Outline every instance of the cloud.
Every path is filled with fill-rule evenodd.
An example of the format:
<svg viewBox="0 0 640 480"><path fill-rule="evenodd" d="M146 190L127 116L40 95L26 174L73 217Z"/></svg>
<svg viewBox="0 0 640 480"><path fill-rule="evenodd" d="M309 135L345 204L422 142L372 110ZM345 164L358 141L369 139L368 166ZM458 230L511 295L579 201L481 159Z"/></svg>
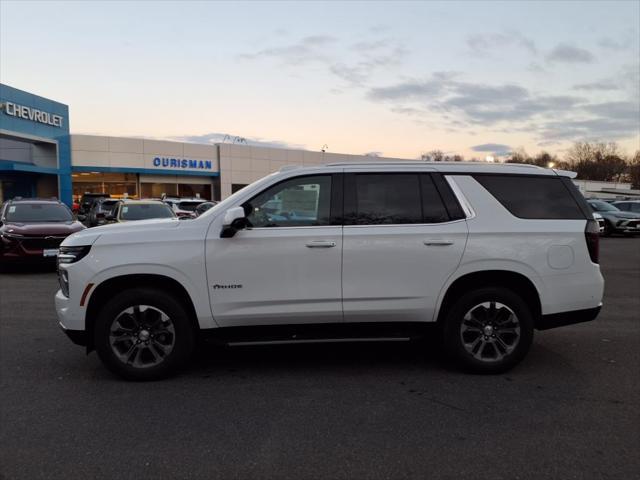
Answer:
<svg viewBox="0 0 640 480"><path fill-rule="evenodd" d="M567 44L561 43L548 53L546 57L547 61L554 63L591 63L595 61L595 57L592 53L585 49L577 47Z"/></svg>
<svg viewBox="0 0 640 480"><path fill-rule="evenodd" d="M168 139L175 141L197 143L207 144L224 143L228 143L245 144L251 146L255 146L290 149L304 149L305 146L284 141L264 139L259 137L245 137L223 133L213 132L199 135L188 135L171 137Z"/></svg>
<svg viewBox="0 0 640 480"><path fill-rule="evenodd" d="M373 100L403 100L426 99L434 98L444 92L448 85L456 75L454 72L436 72L432 74L431 78L423 81L406 81L398 84L385 87L378 87L370 89L366 95Z"/></svg>
<svg viewBox="0 0 640 480"><path fill-rule="evenodd" d="M626 50L630 48L632 43L631 39L628 37L624 39L620 40L616 40L610 37L603 37L598 41L598 45L603 48L614 51L622 51Z"/></svg>
<svg viewBox="0 0 640 480"><path fill-rule="evenodd" d="M622 101L594 102L588 97L569 95L549 95L533 91L515 83L487 84L459 80L462 75L440 72L422 80L410 80L385 86L368 89L367 96L371 101L389 103L392 112L453 132L478 127L504 133L525 132L537 136L540 142L550 142L570 140L587 140L613 138L627 138L640 133L640 99ZM482 144L475 147L479 151L493 152L499 155L509 151L511 147L501 144ZM575 86L578 90L603 89L613 87L604 81Z"/></svg>
<svg viewBox="0 0 640 480"><path fill-rule="evenodd" d="M504 144L492 143L488 143L486 144L477 145L471 147L471 150L477 152L490 152L500 156L506 155L512 152L513 149L508 145Z"/></svg>
<svg viewBox="0 0 640 480"><path fill-rule="evenodd" d="M484 56L492 53L496 50L506 47L517 47L523 49L532 54L537 54L538 50L534 41L524 36L520 33L516 31L509 31L502 33L478 33L467 36L466 41L467 45L474 55L479 55Z"/></svg>
<svg viewBox="0 0 640 480"><path fill-rule="evenodd" d="M408 52L397 40L390 38L383 38L363 40L339 49L332 48L339 38L326 35L313 35L302 38L296 42L281 46L264 48L252 53L240 54L239 58L245 60L275 59L284 65L295 67L307 63L315 62L325 66L329 72L352 86L361 86L366 83L376 70L398 65Z"/></svg>
<svg viewBox="0 0 640 480"><path fill-rule="evenodd" d="M635 125L636 129L640 130L640 105L636 102L606 102L604 103L592 104L585 107L588 112L600 116L623 121L628 121L630 125Z"/></svg>
<svg viewBox="0 0 640 480"><path fill-rule="evenodd" d="M357 61L349 60L334 62L329 66L329 70L335 75L350 84L360 86L365 83L374 74L376 70L399 65L408 52L403 46L391 39L382 39L373 41L363 41L353 44L349 49L350 53L354 54L358 57Z"/></svg>
<svg viewBox="0 0 640 480"><path fill-rule="evenodd" d="M577 90L596 91L604 91L617 90L621 87L615 82L610 80L601 80L599 81L593 82L574 85L573 89Z"/></svg>
<svg viewBox="0 0 640 480"><path fill-rule="evenodd" d="M456 81L457 75L449 72L440 72L423 81L412 80L389 86L372 88L367 93L368 99L393 103L392 111L414 116L422 111L439 112L447 121L446 114L461 115L473 124L493 124L503 121L525 120L533 116L566 110L584 102L583 98L563 95L549 96L533 94L523 87L515 84L488 85L479 83ZM449 121L450 126L456 127L455 122Z"/></svg>
<svg viewBox="0 0 640 480"><path fill-rule="evenodd" d="M276 47L265 48L253 53L248 53L239 55L240 59L251 60L265 58L274 58L288 65L297 65L312 61L325 60L325 56L322 51L323 48L337 41L337 38L327 35L314 35L305 37L294 43L287 45Z"/></svg>

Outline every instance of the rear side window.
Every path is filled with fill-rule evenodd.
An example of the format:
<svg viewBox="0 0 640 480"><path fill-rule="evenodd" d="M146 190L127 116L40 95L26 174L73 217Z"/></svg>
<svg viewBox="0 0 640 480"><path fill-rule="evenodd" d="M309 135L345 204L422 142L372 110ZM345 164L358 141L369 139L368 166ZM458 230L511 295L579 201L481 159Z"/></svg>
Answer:
<svg viewBox="0 0 640 480"><path fill-rule="evenodd" d="M528 219L584 219L585 215L574 197L560 177L512 175L475 175L474 178L485 188L511 213L516 217Z"/></svg>
<svg viewBox="0 0 640 480"><path fill-rule="evenodd" d="M437 223L444 222L449 220L449 216L441 197L435 185L431 175L424 174L420 175L422 186L422 197L423 219L423 223Z"/></svg>
<svg viewBox="0 0 640 480"><path fill-rule="evenodd" d="M415 173L359 173L357 174L348 174L345 179L345 224L360 225L409 224L438 223L450 220L450 216L444 204L439 190L430 175Z"/></svg>
<svg viewBox="0 0 640 480"><path fill-rule="evenodd" d="M422 223L422 213L419 175L415 174L356 174L355 179L355 203L353 211L345 213L349 223L360 225L396 224L407 224Z"/></svg>

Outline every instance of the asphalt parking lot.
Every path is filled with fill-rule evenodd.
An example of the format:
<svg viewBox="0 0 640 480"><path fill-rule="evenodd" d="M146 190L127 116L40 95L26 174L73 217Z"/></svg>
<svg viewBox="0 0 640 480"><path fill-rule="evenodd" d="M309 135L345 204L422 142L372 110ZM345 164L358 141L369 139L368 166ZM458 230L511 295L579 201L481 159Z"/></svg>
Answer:
<svg viewBox="0 0 640 480"><path fill-rule="evenodd" d="M54 272L17 272L0 274L0 478L24 478L279 478L399 479L404 478L474 478L511 479L540 478L640 478L640 238L608 238L601 241L601 264L606 281L605 306L597 321L539 333L525 362L504 376L473 376L454 371L435 354L406 343L235 348L201 353L190 369L174 379L152 383L126 383L104 370L95 354L87 356L58 330L52 299L58 285Z"/></svg>

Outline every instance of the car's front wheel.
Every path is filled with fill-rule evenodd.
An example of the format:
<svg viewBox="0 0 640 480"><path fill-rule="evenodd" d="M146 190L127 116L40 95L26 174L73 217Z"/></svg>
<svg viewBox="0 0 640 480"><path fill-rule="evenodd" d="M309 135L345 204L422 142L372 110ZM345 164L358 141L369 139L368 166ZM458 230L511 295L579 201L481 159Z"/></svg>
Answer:
<svg viewBox="0 0 640 480"><path fill-rule="evenodd" d="M130 289L117 294L102 308L96 320L94 331L95 348L101 360L112 371L125 378L133 380L156 380L172 374L186 363L194 350L195 342L195 333L187 312L182 303L164 292L150 289Z"/></svg>
<svg viewBox="0 0 640 480"><path fill-rule="evenodd" d="M521 361L529 350L533 337L533 319L530 309L520 296L510 290L500 287L488 287L469 292L461 297L450 310L446 317L443 331L446 348L451 357L466 370L478 373L500 373L508 370Z"/></svg>

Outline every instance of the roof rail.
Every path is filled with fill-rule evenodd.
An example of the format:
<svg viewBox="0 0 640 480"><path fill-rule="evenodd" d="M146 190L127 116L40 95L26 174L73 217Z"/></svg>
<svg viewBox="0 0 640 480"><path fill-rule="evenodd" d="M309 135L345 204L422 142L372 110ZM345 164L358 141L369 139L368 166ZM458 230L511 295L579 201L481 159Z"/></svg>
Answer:
<svg viewBox="0 0 640 480"><path fill-rule="evenodd" d="M513 163L505 162L507 163L492 163L481 161L467 161L453 162L449 161L441 162L432 161L410 160L395 161L391 160L387 161L365 161L343 162L337 162L325 164L326 166L377 165L418 165L439 166L437 165L474 166L505 165L507 166L534 169L544 169L536 165L529 164Z"/></svg>

